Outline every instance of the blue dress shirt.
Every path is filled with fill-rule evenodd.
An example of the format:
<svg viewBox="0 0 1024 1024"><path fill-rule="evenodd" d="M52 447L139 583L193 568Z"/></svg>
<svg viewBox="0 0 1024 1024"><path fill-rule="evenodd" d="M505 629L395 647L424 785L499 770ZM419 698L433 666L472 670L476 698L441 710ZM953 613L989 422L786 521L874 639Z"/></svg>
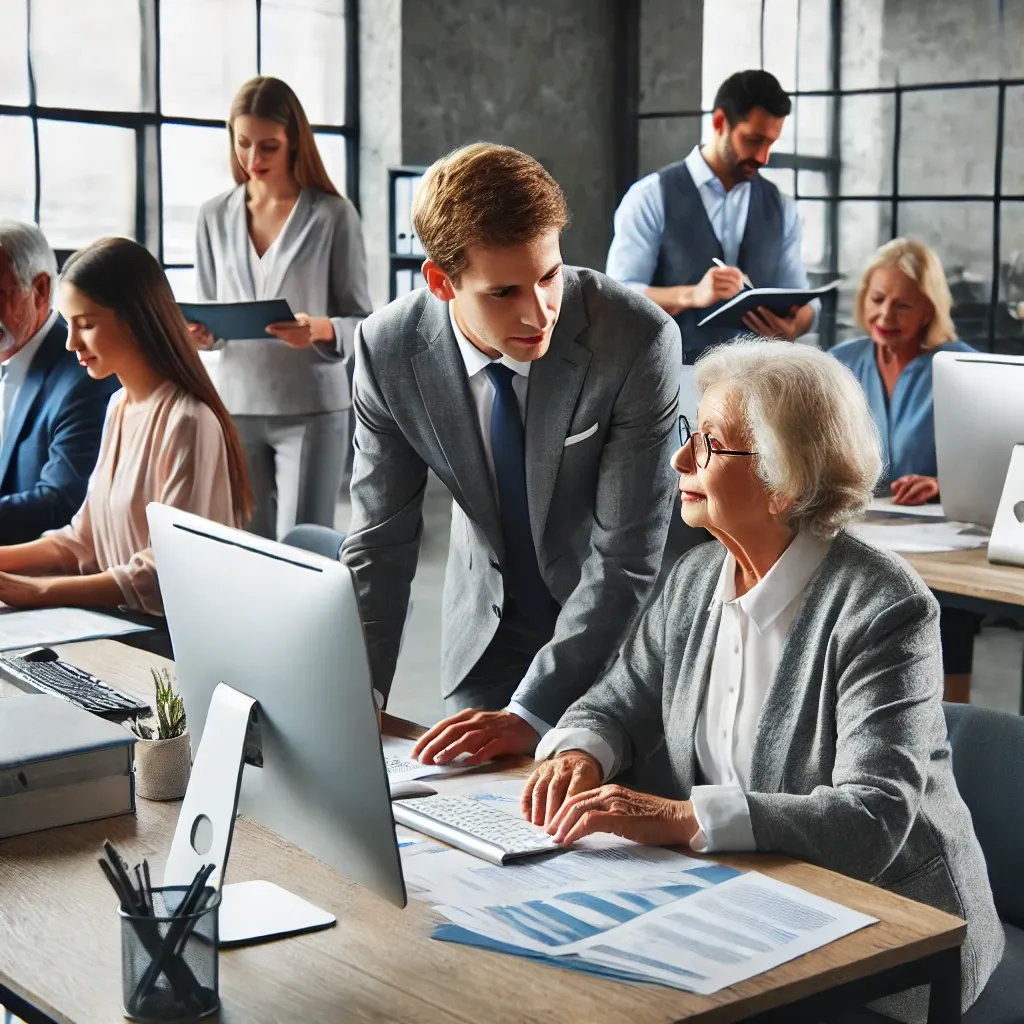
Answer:
<svg viewBox="0 0 1024 1024"><path fill-rule="evenodd" d="M964 342L952 341L922 352L905 367L896 382L891 398L887 396L885 386L877 367L874 342L868 337L860 337L842 343L832 348L829 352L852 371L863 388L875 422L881 436L885 468L885 484L909 474L937 477L933 407L932 360L935 353L943 351L970 352L975 350Z"/></svg>
<svg viewBox="0 0 1024 1024"><path fill-rule="evenodd" d="M665 225L664 204L659 175L656 171L633 184L623 198L614 216L614 234L606 261L606 275L629 286L640 289L647 287L653 278ZM684 160L697 188L712 228L722 247L725 263L736 266L748 215L751 187L748 181L740 182L727 192L696 146ZM784 235L778 281L754 282L756 286L805 289L809 286L801 255L801 227L796 204L791 197L783 195ZM821 303L814 301L816 317Z"/></svg>

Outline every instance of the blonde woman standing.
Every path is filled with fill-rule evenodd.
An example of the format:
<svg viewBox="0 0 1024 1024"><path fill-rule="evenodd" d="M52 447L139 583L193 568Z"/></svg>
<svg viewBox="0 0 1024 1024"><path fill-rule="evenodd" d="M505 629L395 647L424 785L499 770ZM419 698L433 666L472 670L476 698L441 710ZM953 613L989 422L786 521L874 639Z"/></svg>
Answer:
<svg viewBox="0 0 1024 1024"><path fill-rule="evenodd" d="M238 301L285 298L296 315L295 322L270 325L264 338L220 342L201 325L191 325L197 346L222 350L212 377L242 436L256 504L251 531L273 539L301 521L331 526L348 448L351 399L347 369L356 324L371 311L360 222L352 202L340 195L324 169L308 119L290 86L276 78L261 76L244 83L233 101L228 122L231 170L237 186L202 205L197 226L197 288L200 301Z"/></svg>

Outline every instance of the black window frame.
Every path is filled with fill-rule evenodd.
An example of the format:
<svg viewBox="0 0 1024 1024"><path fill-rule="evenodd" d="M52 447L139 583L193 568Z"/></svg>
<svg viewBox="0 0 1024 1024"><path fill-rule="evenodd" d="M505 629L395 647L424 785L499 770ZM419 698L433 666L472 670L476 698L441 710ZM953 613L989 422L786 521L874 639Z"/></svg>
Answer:
<svg viewBox="0 0 1024 1024"><path fill-rule="evenodd" d="M28 81L28 105L0 104L0 116L31 118L34 153L34 188L33 215L36 225L40 221L41 185L39 121L52 121L117 127L135 131L136 204L133 237L152 251L166 271L193 269L194 263L165 263L164 258L162 127L166 125L225 129L225 120L168 115L162 112L161 79L160 0L139 0L142 31L140 54L144 87L152 91L154 110L148 111L94 110L79 108L42 106L38 102L32 55L32 0L23 0L26 10L26 30L25 47ZM345 95L345 121L343 125L313 124L313 130L316 134L341 136L346 140L346 172L345 193L359 209L359 129L358 0L345 0L344 15L346 24ZM256 21L256 74L262 73L262 0L251 0ZM58 262L61 266L70 252L58 249Z"/></svg>

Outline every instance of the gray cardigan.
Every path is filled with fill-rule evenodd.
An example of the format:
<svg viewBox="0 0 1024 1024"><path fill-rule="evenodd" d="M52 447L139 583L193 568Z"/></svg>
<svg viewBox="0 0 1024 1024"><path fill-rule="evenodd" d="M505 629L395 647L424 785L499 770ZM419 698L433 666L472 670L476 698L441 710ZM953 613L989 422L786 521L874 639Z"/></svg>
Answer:
<svg viewBox="0 0 1024 1024"><path fill-rule="evenodd" d="M218 391L232 415L291 416L331 412L351 407L346 360L352 356L355 325L371 311L362 234L358 215L350 200L305 188L278 242L278 251L267 284L266 295L286 298L293 312L333 318L336 344L317 344L299 351L272 337L222 343L219 360L210 370ZM257 298L250 267L245 185L241 185L208 201L200 209L197 226L197 294L200 301L251 301Z"/></svg>
<svg viewBox="0 0 1024 1024"><path fill-rule="evenodd" d="M757 850L787 854L872 883L964 918L969 926L962 953L964 1009L974 1001L1001 957L1005 937L995 910L984 859L954 779L941 700L942 673L937 602L905 561L841 532L811 581L790 631L757 725L747 799ZM717 542L696 547L679 561L609 671L565 713L557 727L587 729L600 735L610 746L633 786L671 798L685 799L699 779L695 748L696 723L708 684L721 607L710 608L726 550ZM924 1019L926 1002L922 989L880 1003L881 1010L905 1020Z"/></svg>

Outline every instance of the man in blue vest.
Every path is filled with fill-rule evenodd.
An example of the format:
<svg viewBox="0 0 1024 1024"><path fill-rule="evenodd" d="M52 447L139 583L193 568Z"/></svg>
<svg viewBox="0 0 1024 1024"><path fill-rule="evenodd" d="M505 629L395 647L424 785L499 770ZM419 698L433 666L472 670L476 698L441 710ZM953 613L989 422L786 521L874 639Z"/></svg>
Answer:
<svg viewBox="0 0 1024 1024"><path fill-rule="evenodd" d="M791 110L791 101L774 76L758 69L734 73L718 88L712 116L713 138L681 160L636 182L625 195L614 217L614 236L607 258L607 275L643 292L677 321L682 335L684 364L692 365L703 350L732 337L732 332L697 325L712 309L741 291L745 274L755 287L809 287L801 259L801 230L795 202L760 174ZM746 326L757 334L794 340L811 328L816 314L817 303L794 309L788 317L779 317L763 307L747 315ZM686 414L686 394L680 393Z"/></svg>

